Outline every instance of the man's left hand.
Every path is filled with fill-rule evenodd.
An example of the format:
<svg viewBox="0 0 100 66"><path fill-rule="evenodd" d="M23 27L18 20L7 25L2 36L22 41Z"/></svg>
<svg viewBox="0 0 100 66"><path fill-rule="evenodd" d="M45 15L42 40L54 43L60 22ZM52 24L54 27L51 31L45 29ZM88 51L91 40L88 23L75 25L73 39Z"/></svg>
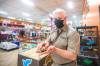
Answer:
<svg viewBox="0 0 100 66"><path fill-rule="evenodd" d="M41 55L46 54L51 54L55 52L56 51L56 47L54 46L49 46L45 52L40 53Z"/></svg>
<svg viewBox="0 0 100 66"><path fill-rule="evenodd" d="M47 50L48 53L54 53L56 51L56 47L54 46L49 46Z"/></svg>

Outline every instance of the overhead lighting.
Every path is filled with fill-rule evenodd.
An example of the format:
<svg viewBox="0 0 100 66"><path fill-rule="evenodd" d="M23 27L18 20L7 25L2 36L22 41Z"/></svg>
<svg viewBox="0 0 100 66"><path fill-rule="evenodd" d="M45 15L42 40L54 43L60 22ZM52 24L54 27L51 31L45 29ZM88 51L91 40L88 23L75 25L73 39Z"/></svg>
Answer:
<svg viewBox="0 0 100 66"><path fill-rule="evenodd" d="M22 15L26 17L30 17L30 14L26 13L27 12L22 12Z"/></svg>
<svg viewBox="0 0 100 66"><path fill-rule="evenodd" d="M30 18L26 18L26 20L32 21L32 19Z"/></svg>
<svg viewBox="0 0 100 66"><path fill-rule="evenodd" d="M0 14L7 15L8 15L8 13L4 11L0 10Z"/></svg>
<svg viewBox="0 0 100 66"><path fill-rule="evenodd" d="M76 18L76 15L74 15L73 18Z"/></svg>
<svg viewBox="0 0 100 66"><path fill-rule="evenodd" d="M28 0L22 0L22 2L26 5L30 6L34 6L34 3L32 1Z"/></svg>
<svg viewBox="0 0 100 66"><path fill-rule="evenodd" d="M67 7L71 9L75 8L74 7L74 5L72 1L68 1L70 2L67 2Z"/></svg>
<svg viewBox="0 0 100 66"><path fill-rule="evenodd" d="M13 19L17 19L14 17L9 16L6 18Z"/></svg>

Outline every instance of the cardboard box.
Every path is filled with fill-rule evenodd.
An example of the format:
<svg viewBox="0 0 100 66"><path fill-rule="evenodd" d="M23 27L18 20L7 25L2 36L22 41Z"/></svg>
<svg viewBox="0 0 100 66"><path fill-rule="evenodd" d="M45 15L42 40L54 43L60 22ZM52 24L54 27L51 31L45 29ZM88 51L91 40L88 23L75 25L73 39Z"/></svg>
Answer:
<svg viewBox="0 0 100 66"><path fill-rule="evenodd" d="M19 53L18 56L18 65L16 66L44 66L45 59L47 55L43 55L39 56L39 54L34 51L37 49L34 48L25 52Z"/></svg>

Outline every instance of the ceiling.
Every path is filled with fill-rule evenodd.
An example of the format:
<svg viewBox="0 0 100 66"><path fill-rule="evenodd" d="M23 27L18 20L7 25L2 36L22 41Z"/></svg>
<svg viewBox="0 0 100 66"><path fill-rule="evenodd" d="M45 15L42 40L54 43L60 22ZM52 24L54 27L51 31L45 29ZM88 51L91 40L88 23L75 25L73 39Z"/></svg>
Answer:
<svg viewBox="0 0 100 66"><path fill-rule="evenodd" d="M25 19L29 18L32 19L33 22L35 22L45 18L45 16L46 16L50 13L57 8L62 8L66 10L69 20L70 19L74 19L75 17L73 18L73 16L77 16L79 20L80 17L81 19L82 11L82 0L29 0L31 1L25 0L0 0L0 11L4 11L8 13L5 14L4 12L4 14L0 13L0 16L7 17L14 17L18 19L21 18L21 19ZM70 1L70 5L69 3Z"/></svg>

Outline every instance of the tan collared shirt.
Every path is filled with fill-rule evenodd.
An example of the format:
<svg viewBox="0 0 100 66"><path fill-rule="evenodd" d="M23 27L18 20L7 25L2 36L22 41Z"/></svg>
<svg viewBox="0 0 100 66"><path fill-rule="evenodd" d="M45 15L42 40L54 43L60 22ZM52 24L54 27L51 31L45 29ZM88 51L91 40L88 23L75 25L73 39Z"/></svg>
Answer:
<svg viewBox="0 0 100 66"><path fill-rule="evenodd" d="M64 31L61 33L56 41L56 42L53 43L54 46L61 49L66 50L77 53L78 54L79 54L80 46L80 37L77 31L75 31L72 27L68 27L67 30L68 31ZM67 63L72 61L68 59L66 59L64 58L54 53L55 54L51 54L53 61L58 64L62 64ZM49 41L53 41L57 35L57 31L54 32L53 31L49 37Z"/></svg>

